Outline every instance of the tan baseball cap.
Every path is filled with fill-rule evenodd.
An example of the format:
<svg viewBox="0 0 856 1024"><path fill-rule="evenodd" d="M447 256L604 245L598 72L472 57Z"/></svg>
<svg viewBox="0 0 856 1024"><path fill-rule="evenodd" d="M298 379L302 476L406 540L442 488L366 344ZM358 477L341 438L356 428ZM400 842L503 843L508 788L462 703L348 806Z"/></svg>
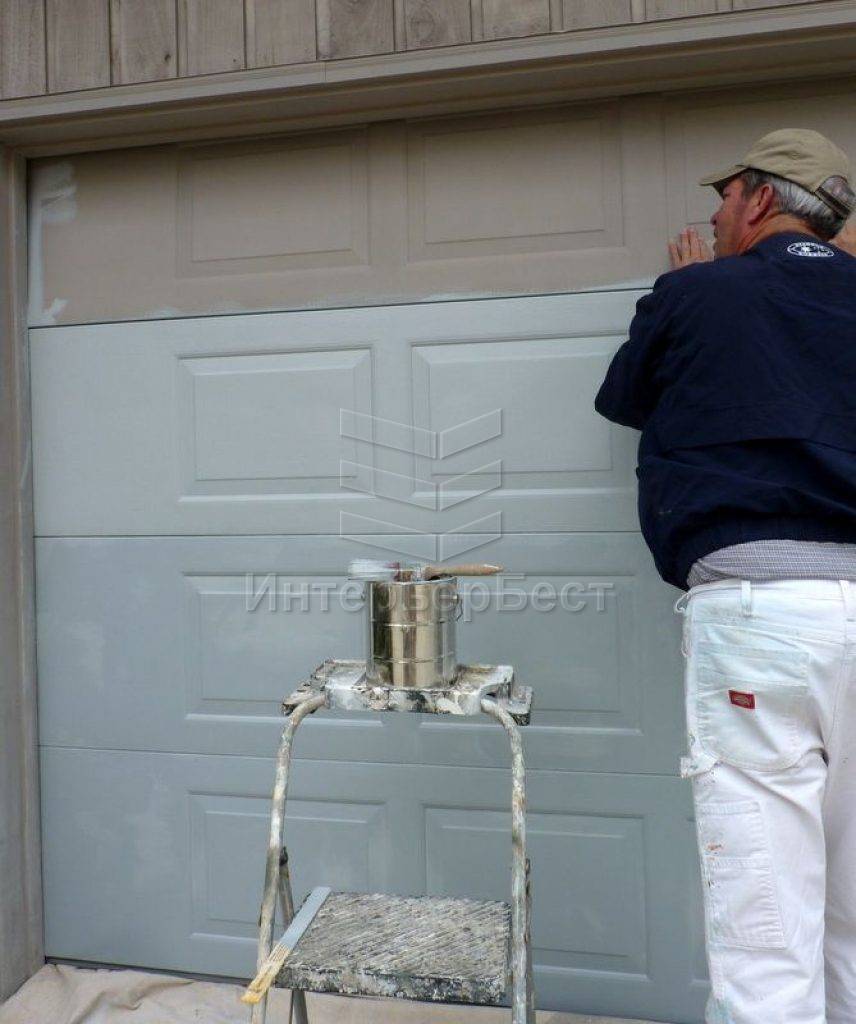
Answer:
<svg viewBox="0 0 856 1024"><path fill-rule="evenodd" d="M842 150L820 133L809 129L788 128L770 132L755 142L741 162L727 169L708 175L700 180L699 185L710 185L720 191L727 181L749 168L776 175L801 186L821 199L840 216L848 216L856 205L856 197L850 188L835 187L827 179L839 177L850 183L850 161Z"/></svg>

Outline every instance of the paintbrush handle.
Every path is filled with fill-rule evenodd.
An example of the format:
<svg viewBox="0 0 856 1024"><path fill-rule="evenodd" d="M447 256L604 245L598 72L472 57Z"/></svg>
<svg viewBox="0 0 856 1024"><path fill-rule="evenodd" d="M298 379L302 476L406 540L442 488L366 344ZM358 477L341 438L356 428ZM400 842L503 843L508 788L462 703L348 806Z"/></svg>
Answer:
<svg viewBox="0 0 856 1024"><path fill-rule="evenodd" d="M428 565L423 568L422 573L424 579L432 579L444 576L484 576L497 574L503 571L504 566L480 563L446 566L440 565Z"/></svg>

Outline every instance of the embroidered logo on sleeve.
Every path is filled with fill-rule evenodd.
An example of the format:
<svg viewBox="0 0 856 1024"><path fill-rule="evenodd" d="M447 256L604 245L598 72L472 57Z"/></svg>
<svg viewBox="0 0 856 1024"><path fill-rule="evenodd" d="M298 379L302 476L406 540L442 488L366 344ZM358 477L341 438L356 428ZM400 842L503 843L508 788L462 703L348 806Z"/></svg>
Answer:
<svg viewBox="0 0 856 1024"><path fill-rule="evenodd" d="M828 247L815 242L806 241L804 242L796 242L788 245L787 252L797 256L812 257L831 257L835 255L834 251Z"/></svg>
<svg viewBox="0 0 856 1024"><path fill-rule="evenodd" d="M755 710L755 694L738 691L732 689L728 691L730 702L735 706L750 710Z"/></svg>

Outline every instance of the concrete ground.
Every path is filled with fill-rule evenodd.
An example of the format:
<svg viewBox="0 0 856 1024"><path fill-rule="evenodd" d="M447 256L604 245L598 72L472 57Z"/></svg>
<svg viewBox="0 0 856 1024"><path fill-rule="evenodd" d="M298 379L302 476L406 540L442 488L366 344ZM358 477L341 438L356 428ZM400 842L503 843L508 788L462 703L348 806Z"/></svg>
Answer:
<svg viewBox="0 0 856 1024"><path fill-rule="evenodd" d="M250 1012L238 1001L242 990L237 985L197 981L160 974L126 970L89 969L62 965L46 965L0 1008L0 1024L112 1024L116 1022L139 1024L246 1024ZM307 1001L310 1024L509 1024L509 1010L435 1005L387 1000L352 999L310 994ZM646 1022L539 1011L537 1017L538 1024L642 1024ZM267 1014L268 1024L289 1024L289 994L284 991L273 991Z"/></svg>

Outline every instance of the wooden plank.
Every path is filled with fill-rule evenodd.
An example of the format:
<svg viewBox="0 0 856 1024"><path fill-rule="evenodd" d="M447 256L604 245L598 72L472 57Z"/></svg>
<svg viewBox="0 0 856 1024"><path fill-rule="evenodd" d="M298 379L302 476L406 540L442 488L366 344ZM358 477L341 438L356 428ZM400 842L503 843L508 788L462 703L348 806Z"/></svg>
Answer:
<svg viewBox="0 0 856 1024"><path fill-rule="evenodd" d="M646 0L645 17L649 21L717 13L717 0Z"/></svg>
<svg viewBox="0 0 856 1024"><path fill-rule="evenodd" d="M452 45L472 41L470 6L470 0L405 0L405 20L407 48L412 49L436 46Z"/></svg>
<svg viewBox="0 0 856 1024"><path fill-rule="evenodd" d="M243 0L179 0L178 13L179 57L179 73L181 77L239 70L245 66L244 15Z"/></svg>
<svg viewBox="0 0 856 1024"><path fill-rule="evenodd" d="M320 59L332 59L391 52L395 49L392 0L317 0L318 30L318 49Z"/></svg>
<svg viewBox="0 0 856 1024"><path fill-rule="evenodd" d="M550 31L550 7L549 0L481 0L480 6L481 10L482 38L487 39L505 38L543 34Z"/></svg>
<svg viewBox="0 0 856 1024"><path fill-rule="evenodd" d="M564 30L571 30L621 24L629 24L633 20L630 0L564 0L563 15Z"/></svg>
<svg viewBox="0 0 856 1024"><path fill-rule="evenodd" d="M62 92L106 86L110 84L110 53L108 0L47 0L47 70L48 88L50 92Z"/></svg>
<svg viewBox="0 0 856 1024"><path fill-rule="evenodd" d="M40 95L46 93L45 28L44 5L30 0L1 0L0 8L0 91L4 99L25 96Z"/></svg>
<svg viewBox="0 0 856 1024"><path fill-rule="evenodd" d="M175 0L111 0L110 17L112 78L115 85L175 78L177 73L177 46Z"/></svg>
<svg viewBox="0 0 856 1024"><path fill-rule="evenodd" d="M247 67L265 67L312 61L316 60L316 31L315 0L246 0Z"/></svg>

